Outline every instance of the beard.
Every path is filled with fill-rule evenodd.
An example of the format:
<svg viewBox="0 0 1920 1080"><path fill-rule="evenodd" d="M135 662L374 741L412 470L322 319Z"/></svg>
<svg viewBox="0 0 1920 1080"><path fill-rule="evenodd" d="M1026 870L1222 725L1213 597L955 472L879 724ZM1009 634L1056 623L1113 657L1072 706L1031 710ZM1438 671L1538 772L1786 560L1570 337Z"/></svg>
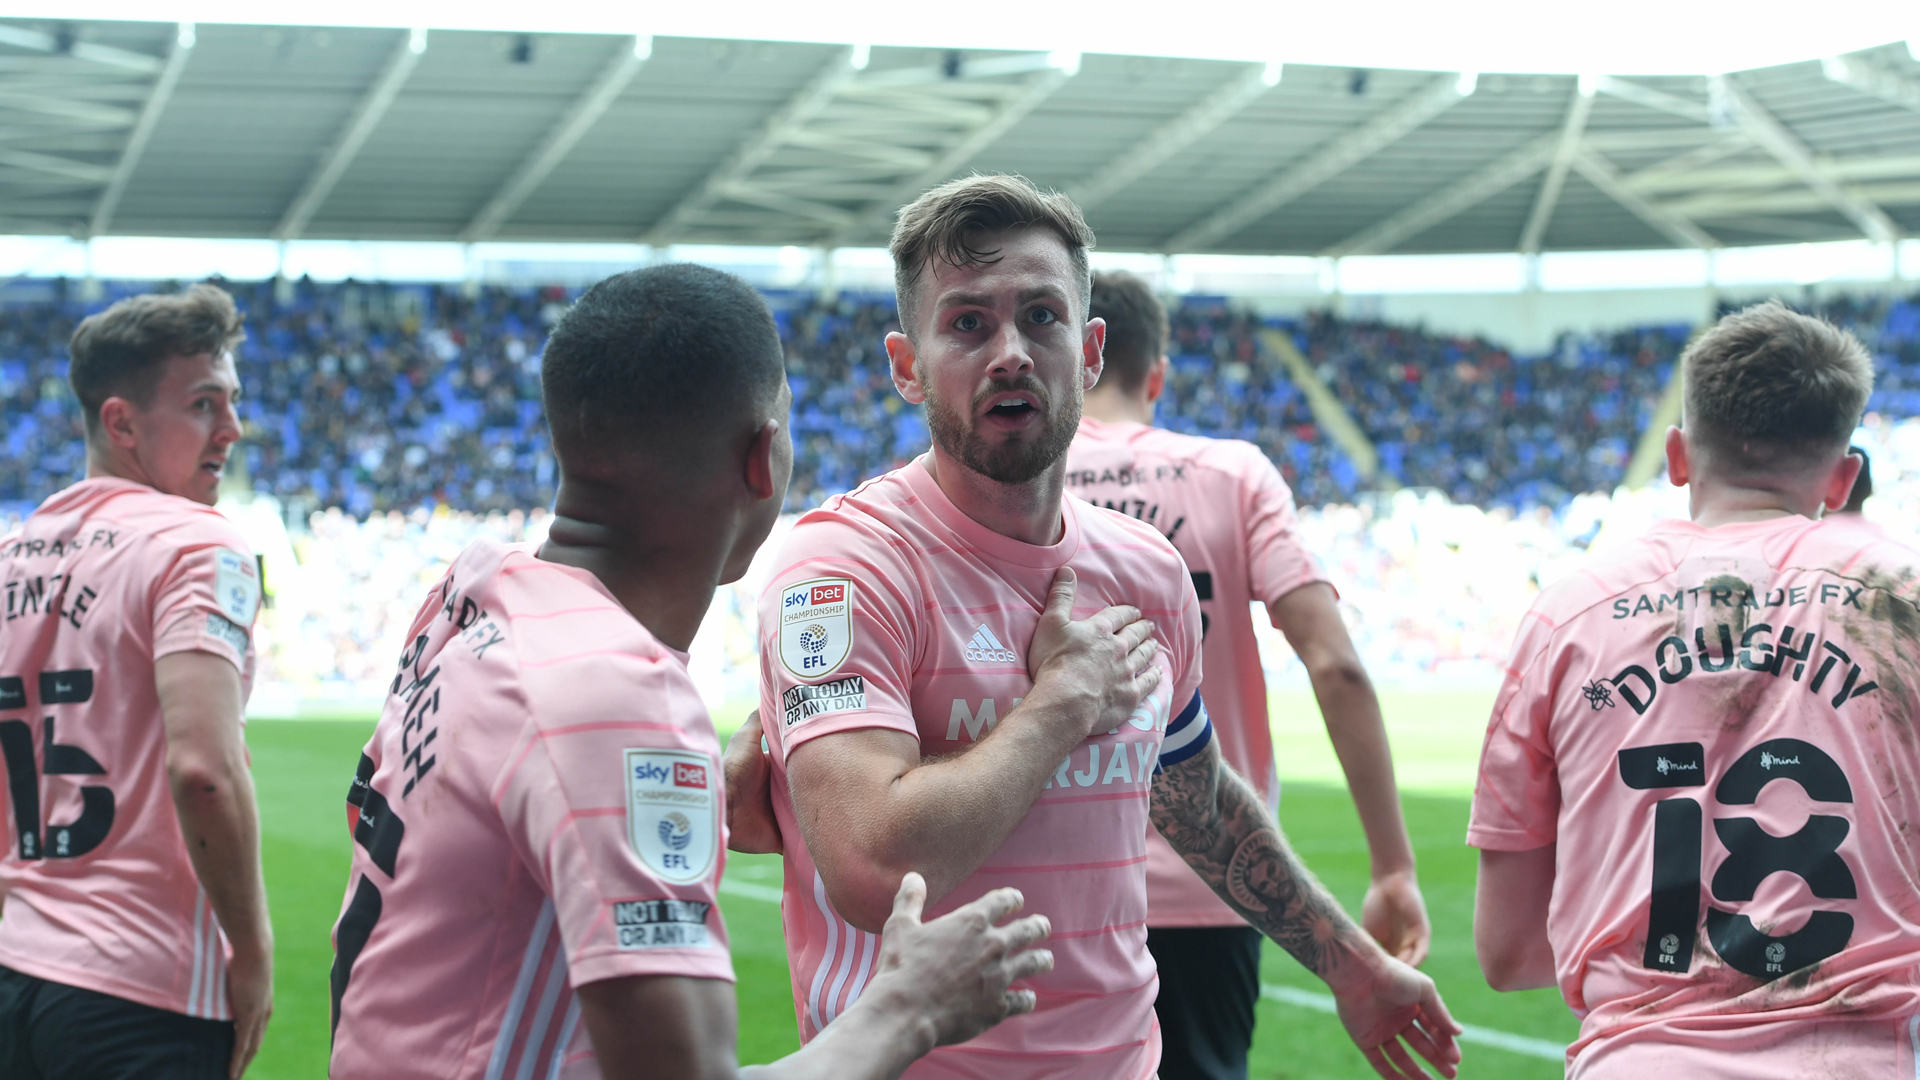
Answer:
<svg viewBox="0 0 1920 1080"><path fill-rule="evenodd" d="M1022 484L1036 479L1064 457L1077 432L1081 409L1081 394L1074 393L1072 400L1055 409L1051 396L1037 378L1029 374L1013 380L995 380L977 394L965 415L927 388L927 419L932 439L939 448L974 471L1002 484ZM1019 390L1034 394L1043 423L1036 438L1004 437L991 443L968 418L979 415L980 405L992 394Z"/></svg>

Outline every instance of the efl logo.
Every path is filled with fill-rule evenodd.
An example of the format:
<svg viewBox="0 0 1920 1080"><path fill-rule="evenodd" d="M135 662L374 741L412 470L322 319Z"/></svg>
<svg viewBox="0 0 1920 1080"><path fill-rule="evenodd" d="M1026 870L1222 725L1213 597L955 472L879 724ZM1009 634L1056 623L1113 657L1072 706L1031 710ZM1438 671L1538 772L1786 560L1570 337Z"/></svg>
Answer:
<svg viewBox="0 0 1920 1080"><path fill-rule="evenodd" d="M831 585L819 585L812 588L809 603L813 605L844 602L846 589L844 584L835 584Z"/></svg>
<svg viewBox="0 0 1920 1080"><path fill-rule="evenodd" d="M675 762L674 767L674 784L678 787L692 787L704 789L707 787L706 770L704 766Z"/></svg>

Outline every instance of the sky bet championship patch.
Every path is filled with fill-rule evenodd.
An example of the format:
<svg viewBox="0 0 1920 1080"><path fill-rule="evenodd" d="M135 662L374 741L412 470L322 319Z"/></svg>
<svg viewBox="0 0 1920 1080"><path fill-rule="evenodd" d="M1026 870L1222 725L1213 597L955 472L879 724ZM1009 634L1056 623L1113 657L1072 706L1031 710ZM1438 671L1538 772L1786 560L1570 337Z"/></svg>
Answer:
<svg viewBox="0 0 1920 1080"><path fill-rule="evenodd" d="M230 549L221 548L215 551L215 591L217 600L222 610L231 621L241 627L251 627L261 596L260 580L255 560Z"/></svg>
<svg viewBox="0 0 1920 1080"><path fill-rule="evenodd" d="M641 860L664 881L681 884L699 881L712 867L718 845L718 817L711 762L705 755L689 751L628 748L624 755L628 801L627 812L630 840Z"/></svg>
<svg viewBox="0 0 1920 1080"><path fill-rule="evenodd" d="M853 599L853 584L845 578L820 578L789 585L782 594L779 641L782 663L792 674L806 680L820 679L838 669L849 654L851 643L851 610Z"/></svg>

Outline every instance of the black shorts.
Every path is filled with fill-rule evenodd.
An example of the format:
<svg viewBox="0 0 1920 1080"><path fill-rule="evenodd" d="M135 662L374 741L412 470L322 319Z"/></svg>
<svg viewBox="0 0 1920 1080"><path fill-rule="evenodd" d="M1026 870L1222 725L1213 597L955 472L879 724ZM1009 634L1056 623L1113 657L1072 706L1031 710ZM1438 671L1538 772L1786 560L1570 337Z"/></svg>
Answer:
<svg viewBox="0 0 1920 1080"><path fill-rule="evenodd" d="M233 1022L194 1018L110 995L35 978L0 966L0 1078L7 1080L226 1080L235 1037Z"/></svg>
<svg viewBox="0 0 1920 1080"><path fill-rule="evenodd" d="M1262 934L1250 926L1211 928L1149 928L1147 944L1159 970L1160 986L1156 1007L1163 1047L1159 1080L1246 1080L1255 1022L1255 1008L1259 995L1259 970Z"/></svg>

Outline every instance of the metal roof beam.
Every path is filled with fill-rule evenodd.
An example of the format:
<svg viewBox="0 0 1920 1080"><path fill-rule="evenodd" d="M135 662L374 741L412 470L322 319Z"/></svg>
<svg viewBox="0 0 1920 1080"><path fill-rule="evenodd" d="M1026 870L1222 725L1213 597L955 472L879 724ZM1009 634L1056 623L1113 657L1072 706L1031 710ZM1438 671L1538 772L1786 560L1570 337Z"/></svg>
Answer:
<svg viewBox="0 0 1920 1080"><path fill-rule="evenodd" d="M1673 211L1692 218L1715 219L1734 214L1757 213L1832 213L1832 207L1824 197L1802 186L1768 191L1723 192L1703 192L1690 197L1672 200L1662 204ZM1907 206L1920 204L1920 182L1891 182L1851 185L1846 190L1878 205Z"/></svg>
<svg viewBox="0 0 1920 1080"><path fill-rule="evenodd" d="M1822 70L1825 78L1920 113L1920 84L1864 56L1837 56L1822 60Z"/></svg>
<svg viewBox="0 0 1920 1080"><path fill-rule="evenodd" d="M292 240L300 236L394 101L427 47L427 30L416 29L403 34L382 70L358 104L321 159L317 168L288 207L271 235L276 240Z"/></svg>
<svg viewBox="0 0 1920 1080"><path fill-rule="evenodd" d="M1200 251L1285 205L1418 128L1473 92L1476 80L1472 74L1444 76L1385 110L1362 126L1336 138L1278 176L1251 189L1207 217L1173 235L1160 247L1169 252Z"/></svg>
<svg viewBox="0 0 1920 1080"><path fill-rule="evenodd" d="M1560 137L1557 133L1537 139L1511 152L1479 171L1321 252L1323 256L1337 257L1381 253L1485 200L1547 167L1553 158Z"/></svg>
<svg viewBox="0 0 1920 1080"><path fill-rule="evenodd" d="M1888 243L1897 238L1899 230L1885 212L1869 201L1840 187L1814 160L1808 148L1782 124L1768 113L1741 88L1726 76L1714 76L1713 83L1717 92L1724 94L1733 107L1737 122L1758 144L1796 175L1802 182L1847 216L1868 239Z"/></svg>
<svg viewBox="0 0 1920 1080"><path fill-rule="evenodd" d="M1656 110L1704 124L1712 123L1711 113L1708 104L1611 76L1598 76L1594 84L1598 91Z"/></svg>
<svg viewBox="0 0 1920 1080"><path fill-rule="evenodd" d="M53 97L40 94L0 90L0 107L59 118L69 123L86 124L109 128L128 127L137 121L135 110L90 102Z"/></svg>
<svg viewBox="0 0 1920 1080"><path fill-rule="evenodd" d="M1583 76L1577 82L1575 94L1566 114L1555 149L1520 241L1519 250L1522 254L1531 255L1539 253L1545 230L1557 205L1591 111L1596 91L1593 81Z"/></svg>
<svg viewBox="0 0 1920 1080"><path fill-rule="evenodd" d="M928 189L952 177L973 158L1047 99L1079 70L1077 58L1068 65L1049 55L1048 61L1041 74L1032 78L1021 91L1007 98L987 121L964 133L958 141L946 148L934 162L921 172L897 184L886 198L877 201L858 215L852 223L836 231L826 242L827 247L840 247L885 228L899 208Z"/></svg>
<svg viewBox="0 0 1920 1080"><path fill-rule="evenodd" d="M1281 66L1275 63L1249 65L1247 70L1176 117L1166 121L1065 192L1085 213L1225 123L1280 82Z"/></svg>
<svg viewBox="0 0 1920 1080"><path fill-rule="evenodd" d="M106 182L112 172L107 167L88 162L77 161L53 155L21 150L0 150L0 166L59 177L67 180L98 184Z"/></svg>
<svg viewBox="0 0 1920 1080"><path fill-rule="evenodd" d="M1591 148L1583 146L1572 167L1585 179L1618 204L1683 248L1715 249L1721 246L1720 242L1682 214L1670 208L1653 204L1627 185L1614 167Z"/></svg>
<svg viewBox="0 0 1920 1080"><path fill-rule="evenodd" d="M79 60L145 74L160 72L164 64L160 59L146 54L85 42L72 42L63 49L60 41L53 35L16 26L0 25L0 44L51 54L63 54Z"/></svg>
<svg viewBox="0 0 1920 1080"><path fill-rule="evenodd" d="M488 239L505 223L610 107L652 55L652 37L642 35L621 46L602 70L461 232L460 240L471 243Z"/></svg>
<svg viewBox="0 0 1920 1080"><path fill-rule="evenodd" d="M150 138L180 79L196 40L193 23L183 22L177 25L173 47L145 103L106 185L94 207L89 226L89 236L103 235L107 230Z"/></svg>
<svg viewBox="0 0 1920 1080"><path fill-rule="evenodd" d="M728 186L744 180L786 142L787 138L826 108L840 90L866 65L866 52L850 45L839 53L786 101L764 124L648 230L644 241L659 248L672 243L689 223L713 207L726 193Z"/></svg>

